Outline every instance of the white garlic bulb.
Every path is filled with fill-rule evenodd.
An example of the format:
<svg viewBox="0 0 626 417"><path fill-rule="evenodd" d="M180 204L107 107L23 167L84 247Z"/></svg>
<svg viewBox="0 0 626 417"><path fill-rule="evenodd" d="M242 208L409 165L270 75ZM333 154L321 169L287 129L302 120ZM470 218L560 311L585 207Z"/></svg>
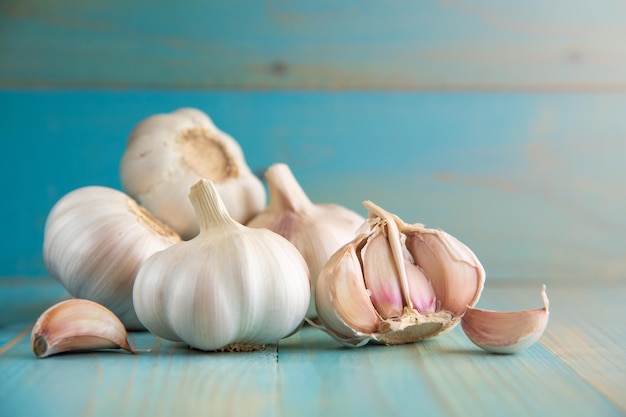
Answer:
<svg viewBox="0 0 626 417"><path fill-rule="evenodd" d="M154 253L180 241L179 235L157 220L125 194L112 188L97 186L89 186L77 189L63 196L54 206L47 217L44 234L43 256L46 268L51 276L62 284L72 296L94 301L106 307L119 317L128 329L143 329L132 306L132 292L135 276L142 262Z"/></svg>
<svg viewBox="0 0 626 417"><path fill-rule="evenodd" d="M37 320L31 333L31 348L38 358L43 358L63 352L84 351L103 349L122 349L132 353L133 351L128 342L126 329L121 321L110 310L99 304L92 301L81 299L71 299L57 303L45 311Z"/></svg>
<svg viewBox="0 0 626 417"><path fill-rule="evenodd" d="M473 306L478 300L483 288L485 274L482 265L471 250L452 236L440 230L429 229L420 224L408 225L397 217L370 202L364 202L370 213L369 226L355 239L338 250L324 267L318 278L316 289L316 309L324 330L339 341L348 346L361 346L371 340L387 344L396 344L413 342L440 334L458 324L467 306Z"/></svg>
<svg viewBox="0 0 626 417"><path fill-rule="evenodd" d="M329 259L338 249L356 236L356 232L365 220L362 216L353 211L335 204L313 204L299 184L288 166L284 164L273 164L265 174L268 184L270 198L269 205L249 222L247 226L258 228L265 227L281 235L287 239L300 251L308 265L310 272L313 291L307 317L311 318L316 317L314 298L314 290L318 274Z"/></svg>
<svg viewBox="0 0 626 417"><path fill-rule="evenodd" d="M185 239L190 239L198 233L198 225L187 195L189 188L201 178L207 178L213 182L231 217L243 224L265 207L266 196L263 184L249 169L239 144L230 136L217 128L208 116L199 110L191 108L183 108L171 113L154 115L140 122L131 133L120 166L120 176L124 190L135 198L155 216L169 225Z"/></svg>
<svg viewBox="0 0 626 417"><path fill-rule="evenodd" d="M189 197L197 216L201 231L194 239L182 242L152 256L144 262L137 275L133 293L134 304L139 318L146 328L158 336L175 341L183 341L192 347L202 350L228 349L236 344L240 350L274 342L289 335L302 324L309 304L310 294L308 269L303 258L291 243L279 235L266 229L254 229L239 224L230 217L215 188L209 180L202 179L192 187Z"/></svg>

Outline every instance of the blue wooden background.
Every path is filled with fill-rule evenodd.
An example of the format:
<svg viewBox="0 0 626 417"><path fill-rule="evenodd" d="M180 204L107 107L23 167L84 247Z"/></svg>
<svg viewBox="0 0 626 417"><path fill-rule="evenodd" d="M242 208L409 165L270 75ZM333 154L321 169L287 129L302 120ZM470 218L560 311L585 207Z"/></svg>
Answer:
<svg viewBox="0 0 626 417"><path fill-rule="evenodd" d="M118 166L129 131L144 117L188 105L202 109L241 143L250 166L259 173L272 162L287 162L314 201L340 203L364 213L360 202L367 198L411 221L443 228L469 245L484 263L489 280L622 281L626 280L626 139L626 4L609 1L495 2L335 1L194 1L4 0L0 3L0 162L3 194L0 215L5 236L0 253L0 276L46 276L41 257L44 221L50 208L65 193L80 186L98 184L119 188Z"/></svg>

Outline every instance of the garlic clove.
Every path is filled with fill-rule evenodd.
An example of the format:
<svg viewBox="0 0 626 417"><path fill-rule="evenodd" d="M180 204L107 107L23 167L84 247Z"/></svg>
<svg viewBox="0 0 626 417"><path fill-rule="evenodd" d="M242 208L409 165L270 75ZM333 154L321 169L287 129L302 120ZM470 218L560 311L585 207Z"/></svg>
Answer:
<svg viewBox="0 0 626 417"><path fill-rule="evenodd" d="M201 178L211 179L232 218L241 223L246 222L264 208L266 200L265 187L249 168L240 145L234 138L217 128L206 114L197 109L184 108L167 114L154 115L141 121L130 134L125 151L120 163L120 177L125 191L135 198L155 216L166 223L187 240L197 235L199 230L194 211L187 197L188 189Z"/></svg>
<svg viewBox="0 0 626 417"><path fill-rule="evenodd" d="M318 275L328 260L340 247L354 239L357 231L365 220L361 215L344 207L334 204L315 204L311 201L297 181L287 164L277 163L269 167L265 174L268 183L269 197L269 205L249 222L246 226L257 228L266 228L279 234L288 240L297 248L304 258L310 271L312 294L307 317L312 318L317 316L315 305L315 288Z"/></svg>
<svg viewBox="0 0 626 417"><path fill-rule="evenodd" d="M127 340L127 333L123 324L109 309L92 301L81 299L69 299L56 304L45 311L37 320L31 334L31 347L37 358L44 358L58 353L76 351L86 351L102 349L122 349L132 353L133 352Z"/></svg>
<svg viewBox="0 0 626 417"><path fill-rule="evenodd" d="M376 332L381 322L381 317L372 304L370 297L371 292L366 289L360 262L357 255L357 249L360 239L358 238L347 244L333 255L321 272L317 282L316 292L319 296L316 300L316 306L320 319L328 329L332 329L339 338L346 339L354 339L363 334L370 334ZM333 279L337 276L343 279Z"/></svg>
<svg viewBox="0 0 626 417"><path fill-rule="evenodd" d="M518 352L530 346L540 339L547 326L549 315L549 302L546 291L547 286L543 285L541 295L545 306L541 308L509 312L492 311L468 307L461 321L461 325L466 335L475 345L488 352L508 354Z"/></svg>
<svg viewBox="0 0 626 417"><path fill-rule="evenodd" d="M405 258L404 265L406 271L409 288L409 292L413 307L421 313L433 313L436 309L436 298L433 287L421 268L406 259Z"/></svg>
<svg viewBox="0 0 626 417"><path fill-rule="evenodd" d="M484 282L484 272L473 252L455 238L443 231L432 230L427 233L413 233L407 232L407 248L429 279L442 309L450 312L457 316L463 314L467 305L473 305L478 301Z"/></svg>
<svg viewBox="0 0 626 417"><path fill-rule="evenodd" d="M376 233L368 239L362 250L363 264L363 276L366 287L371 291L371 301L375 308L382 318L396 317L401 315L403 310L403 302L398 273L396 266L391 260L393 258L391 248L387 239L380 233Z"/></svg>

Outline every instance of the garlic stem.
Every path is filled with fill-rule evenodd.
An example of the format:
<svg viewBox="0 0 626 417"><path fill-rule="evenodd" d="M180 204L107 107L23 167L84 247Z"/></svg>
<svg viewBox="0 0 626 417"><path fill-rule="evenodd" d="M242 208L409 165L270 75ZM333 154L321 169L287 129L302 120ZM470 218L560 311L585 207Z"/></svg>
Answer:
<svg viewBox="0 0 626 417"><path fill-rule="evenodd" d="M387 226L388 241L389 241L394 262L400 281L400 287L403 299L405 305L411 308L414 308L410 297L408 280L404 264L404 257L401 242L401 237L399 229L392 215L377 205L370 201L366 201L362 204L367 208L369 212L379 217L386 222Z"/></svg>
<svg viewBox="0 0 626 417"><path fill-rule="evenodd" d="M314 205L299 184L288 165L280 163L271 166L267 171L265 175L268 182L270 201L268 207L271 210L290 210L301 213L309 211Z"/></svg>
<svg viewBox="0 0 626 417"><path fill-rule="evenodd" d="M196 214L200 230L200 233L206 233L215 228L237 228L238 224L230 217L226 208L218 194L213 183L208 180L203 178L191 187L189 198Z"/></svg>

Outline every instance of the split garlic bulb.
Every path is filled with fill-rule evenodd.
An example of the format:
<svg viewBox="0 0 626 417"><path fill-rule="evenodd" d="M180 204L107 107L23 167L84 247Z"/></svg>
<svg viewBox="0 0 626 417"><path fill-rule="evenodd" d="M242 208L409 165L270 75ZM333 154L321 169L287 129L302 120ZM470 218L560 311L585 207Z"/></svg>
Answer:
<svg viewBox="0 0 626 417"><path fill-rule="evenodd" d="M371 202L364 202L370 214L369 227L334 254L319 275L316 288L316 306L322 329L347 346L361 346L371 340L387 344L397 344L413 342L440 334L458 324L468 306L473 306L478 300L484 285L485 272L477 257L469 248L450 235L440 230L429 229L420 224L409 225Z"/></svg>
<svg viewBox="0 0 626 417"><path fill-rule="evenodd" d="M230 217L215 188L209 180L202 179L192 187L189 197L198 219L200 232L195 238L175 245L150 257L141 267L136 279L133 294L134 304L139 318L146 328L158 336L175 341L182 341L199 350L238 349L252 349L288 336L302 324L309 304L310 294L308 269L304 260L295 247L281 236L266 229L254 229L239 224Z"/></svg>
<svg viewBox="0 0 626 417"><path fill-rule="evenodd" d="M250 227L260 228L265 227L285 237L301 252L310 270L313 291L319 273L333 253L356 236L356 232L365 220L361 215L336 204L313 204L298 183L288 166L284 164L274 164L266 172L270 198L268 206L247 224ZM307 315L311 319L316 316L313 292Z"/></svg>
<svg viewBox="0 0 626 417"><path fill-rule="evenodd" d="M190 239L198 233L198 225L187 195L189 188L201 178L207 178L213 182L231 217L243 224L264 208L266 200L265 190L262 183L249 169L239 144L230 136L217 128L208 116L200 110L189 108L182 108L171 113L154 115L140 122L131 133L120 166L120 176L124 190L135 198L155 216L169 225L185 239Z"/></svg>
<svg viewBox="0 0 626 417"><path fill-rule="evenodd" d="M43 256L46 267L51 277L60 282L72 296L94 301L106 307L116 314L128 329L143 329L133 309L132 292L135 276L140 266L150 255L180 241L179 235L157 220L125 194L112 188L97 186L89 186L74 190L61 198L54 206L47 217L44 234Z"/></svg>

